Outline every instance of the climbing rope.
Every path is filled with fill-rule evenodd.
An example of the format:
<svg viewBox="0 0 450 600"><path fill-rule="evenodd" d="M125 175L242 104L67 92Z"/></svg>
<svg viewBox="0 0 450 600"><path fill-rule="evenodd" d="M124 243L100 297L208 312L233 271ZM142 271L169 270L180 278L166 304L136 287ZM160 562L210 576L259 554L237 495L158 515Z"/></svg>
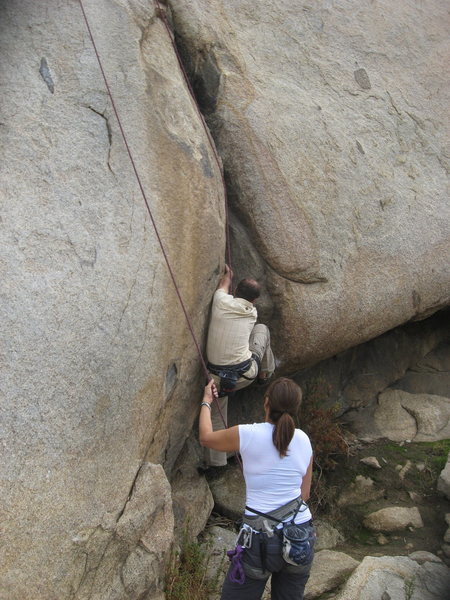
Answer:
<svg viewBox="0 0 450 600"><path fill-rule="evenodd" d="M189 316L166 251L146 195L142 182L129 146L125 132L121 122L107 78L99 55L83 4L82 0L79 0L79 2L88 31L105 84L119 127L129 158L139 186L144 201L153 227L172 281L186 320L188 326L199 356L206 378L209 379L209 373L200 348L200 345L194 331L191 320Z"/></svg>
<svg viewBox="0 0 450 600"><path fill-rule="evenodd" d="M211 377L209 372L190 318L184 302L171 265L160 234L149 204L145 191L123 128L114 100L91 29L83 4L82 0L78 0L89 35L113 110L116 117L123 140L148 213L165 261L174 287L200 360L205 376L206 380L210 380ZM177 50L177 57L187 82L193 100L206 132L209 141L221 173L225 196L226 201L226 193L225 182L221 166L220 159L214 146L213 140L198 106L181 59ZM218 400L213 397L224 426L228 427L224 418ZM156 4L161 17L163 13L158 0L156 0ZM162 19L170 33L170 31L165 14ZM228 211L226 207L227 231L228 229ZM172 33L170 35L175 48L176 48ZM229 248L229 236L227 233L227 245Z"/></svg>

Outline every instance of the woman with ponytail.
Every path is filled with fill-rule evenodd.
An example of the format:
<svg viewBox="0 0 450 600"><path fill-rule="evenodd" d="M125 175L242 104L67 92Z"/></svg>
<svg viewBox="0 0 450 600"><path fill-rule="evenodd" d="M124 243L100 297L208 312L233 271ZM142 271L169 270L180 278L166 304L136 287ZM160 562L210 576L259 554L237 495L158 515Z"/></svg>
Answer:
<svg viewBox="0 0 450 600"><path fill-rule="evenodd" d="M265 422L237 426L213 432L210 414L210 406L217 392L211 380L206 387L201 407L199 426L200 442L203 446L225 452L240 452L243 465L243 473L246 485L246 506L243 518L243 524L231 565L222 589L221 600L258 600L262 597L267 579L271 576L271 600L302 600L312 564L315 534L310 511L306 503L309 498L312 474L312 450L309 438L303 431L294 427L302 397L301 388L289 378L279 378L269 386L264 397ZM286 534L287 524L292 525L299 542L293 541L291 546Z"/></svg>

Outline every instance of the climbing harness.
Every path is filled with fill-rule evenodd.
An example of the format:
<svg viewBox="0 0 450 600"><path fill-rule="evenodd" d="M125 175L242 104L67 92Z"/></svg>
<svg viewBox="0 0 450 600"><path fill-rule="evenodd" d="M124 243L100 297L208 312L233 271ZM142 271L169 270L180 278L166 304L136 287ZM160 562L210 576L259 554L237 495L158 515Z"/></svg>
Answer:
<svg viewBox="0 0 450 600"><path fill-rule="evenodd" d="M247 511L255 513L255 516L244 513L243 522L235 543L235 548L226 553L231 562L228 577L233 583L244 584L246 575L254 579L267 579L273 565L274 550L286 563L298 566L308 564L312 561L315 541L315 531L311 520L300 524L295 524L295 519L298 513L307 509L307 505L299 497L268 513L264 513L246 506Z"/></svg>
<svg viewBox="0 0 450 600"><path fill-rule="evenodd" d="M220 378L219 393L219 398L234 393L238 381L240 377L248 380L252 380L255 378L249 378L244 375L250 368L252 364L252 359L249 359L241 363L235 365L223 366L215 365L209 362L207 365L210 372Z"/></svg>
<svg viewBox="0 0 450 600"><path fill-rule="evenodd" d="M261 533L271 537L275 534L282 536L282 555L284 560L288 563L294 565L305 565L311 562L314 549L315 535L311 520L305 523L295 524L295 518L299 512L304 512L308 507L300 497L275 510L268 513L261 512L248 506L244 507L249 511L259 516L262 520L253 520L252 526L256 528ZM261 537L261 562L264 569L265 559L263 555L264 549L264 536ZM275 522L275 525L269 526L267 519ZM249 519L248 515L244 515L244 519ZM285 519L291 515L289 522ZM293 501L297 506L293 509ZM281 515L282 510L288 511ZM277 527L281 524L281 528Z"/></svg>
<svg viewBox="0 0 450 600"><path fill-rule="evenodd" d="M209 362L207 364L208 370L213 374L220 378L219 397L222 397L234 393L238 380L242 378L249 381L253 381L258 378L261 367L261 361L259 357L256 353L252 353L251 358L235 365L227 365L223 366L214 364ZM256 362L257 368L257 374L253 377L249 377L245 375L250 369L252 364L252 360Z"/></svg>
<svg viewBox="0 0 450 600"><path fill-rule="evenodd" d="M88 32L112 107L118 123L122 138L134 172L142 196L160 247L181 307L203 369L206 379L210 380L210 375L191 321L184 302L166 251L151 209L124 130L100 57L82 0L78 0ZM228 263L231 267L231 255L229 239L229 227L227 193L222 165L210 133L203 116L199 108L185 69L180 56L172 33L165 14L158 0L155 0L159 15L167 30L193 101L204 128L221 174L225 200L226 232ZM213 397L225 428L227 425L217 399ZM241 464L238 456L236 454L239 464Z"/></svg>

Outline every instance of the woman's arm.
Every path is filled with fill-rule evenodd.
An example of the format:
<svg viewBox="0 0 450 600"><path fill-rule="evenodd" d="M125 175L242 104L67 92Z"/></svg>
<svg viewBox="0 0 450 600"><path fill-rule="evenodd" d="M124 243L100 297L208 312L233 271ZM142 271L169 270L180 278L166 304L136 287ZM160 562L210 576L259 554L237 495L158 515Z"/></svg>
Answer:
<svg viewBox="0 0 450 600"><path fill-rule="evenodd" d="M302 480L301 491L301 496L306 503L309 499L311 486L312 476L313 458L312 456L306 473Z"/></svg>
<svg viewBox="0 0 450 600"><path fill-rule="evenodd" d="M212 378L205 388L204 394L202 402L206 403L210 406L201 405L199 421L199 440L201 445L211 449L226 452L239 451L239 430L238 426L216 431L213 431L211 419L211 405L213 401L213 394L217 399L217 389Z"/></svg>

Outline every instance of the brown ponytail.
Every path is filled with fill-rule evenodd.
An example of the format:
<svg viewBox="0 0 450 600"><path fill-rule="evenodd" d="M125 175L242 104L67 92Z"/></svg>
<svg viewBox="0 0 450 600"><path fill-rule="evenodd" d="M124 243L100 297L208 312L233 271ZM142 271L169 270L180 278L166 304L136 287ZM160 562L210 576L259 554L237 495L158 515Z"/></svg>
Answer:
<svg viewBox="0 0 450 600"><path fill-rule="evenodd" d="M279 378L272 383L269 387L266 396L268 400L269 414L270 421L274 423L273 438L273 442L281 457L286 456L289 445L294 435L295 429L294 417L296 416L300 406L302 397L302 393L300 388L293 380L286 378Z"/></svg>

